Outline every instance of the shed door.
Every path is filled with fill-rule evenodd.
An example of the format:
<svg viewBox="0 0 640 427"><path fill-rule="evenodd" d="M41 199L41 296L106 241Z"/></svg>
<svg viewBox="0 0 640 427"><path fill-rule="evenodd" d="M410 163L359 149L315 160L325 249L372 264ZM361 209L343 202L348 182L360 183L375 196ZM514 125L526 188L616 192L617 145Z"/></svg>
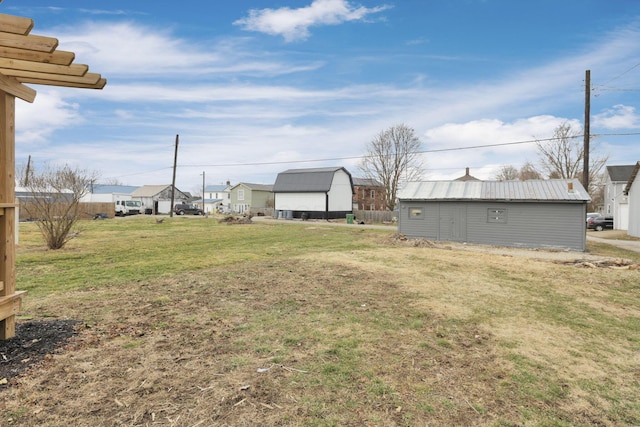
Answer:
<svg viewBox="0 0 640 427"><path fill-rule="evenodd" d="M467 212L466 205L460 204L441 203L440 206L439 229L439 240L463 242L467 240Z"/></svg>

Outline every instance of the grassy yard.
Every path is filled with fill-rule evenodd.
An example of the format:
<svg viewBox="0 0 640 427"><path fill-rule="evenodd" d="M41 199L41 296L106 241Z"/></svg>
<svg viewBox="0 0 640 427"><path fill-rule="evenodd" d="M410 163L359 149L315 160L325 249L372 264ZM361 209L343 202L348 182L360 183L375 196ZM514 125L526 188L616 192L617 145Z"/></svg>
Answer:
<svg viewBox="0 0 640 427"><path fill-rule="evenodd" d="M82 232L61 251L46 251L33 224L20 224L17 288L28 291L20 319L78 319L83 324L68 346L0 391L0 426L254 426L592 426L640 425L640 270L594 267L554 262L534 252L528 257L508 253L467 251L448 245L416 245L396 239L392 231L305 223L261 223L228 226L210 218L171 218L158 225L153 218L143 217L84 222ZM590 252L640 261L640 255L590 243Z"/></svg>

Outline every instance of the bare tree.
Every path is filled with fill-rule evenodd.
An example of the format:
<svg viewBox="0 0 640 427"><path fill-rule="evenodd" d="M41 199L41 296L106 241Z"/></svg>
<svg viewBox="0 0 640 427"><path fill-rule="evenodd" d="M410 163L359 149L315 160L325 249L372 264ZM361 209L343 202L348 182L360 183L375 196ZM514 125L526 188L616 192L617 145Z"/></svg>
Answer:
<svg viewBox="0 0 640 427"><path fill-rule="evenodd" d="M584 154L584 146L582 132L573 130L569 123L565 122L555 128L553 141L537 143L542 170L546 173L549 178L561 178L563 179L582 178ZM597 181L597 177L608 160L608 156L599 156L595 155L595 146L591 143L589 153L590 162L589 167L589 182Z"/></svg>
<svg viewBox="0 0 640 427"><path fill-rule="evenodd" d="M520 169L519 174L519 179L523 181L526 180L542 179L542 175L535 167L531 162L527 161Z"/></svg>
<svg viewBox="0 0 640 427"><path fill-rule="evenodd" d="M519 170L511 165L503 165L498 172L494 178L499 181L512 180L523 180L521 181L536 179L542 179L541 173L537 170L533 164L527 161Z"/></svg>
<svg viewBox="0 0 640 427"><path fill-rule="evenodd" d="M87 193L89 184L96 178L84 170L72 168L68 166L57 168L47 166L42 172L32 171L26 186L30 194L30 199L24 203L24 208L31 218L35 219L49 249L60 249L71 239L77 222L80 218L80 200Z"/></svg>
<svg viewBox="0 0 640 427"><path fill-rule="evenodd" d="M395 206L398 187L401 180L408 181L420 179L423 171L423 165L420 156L421 141L416 137L414 129L400 123L381 132L368 144L365 156L359 164L359 168L366 178L377 180L385 187L385 205L388 210L393 210Z"/></svg>
<svg viewBox="0 0 640 427"><path fill-rule="evenodd" d="M515 180L519 179L519 172L514 166L510 165L503 165L498 172L495 177L496 180L501 181Z"/></svg>

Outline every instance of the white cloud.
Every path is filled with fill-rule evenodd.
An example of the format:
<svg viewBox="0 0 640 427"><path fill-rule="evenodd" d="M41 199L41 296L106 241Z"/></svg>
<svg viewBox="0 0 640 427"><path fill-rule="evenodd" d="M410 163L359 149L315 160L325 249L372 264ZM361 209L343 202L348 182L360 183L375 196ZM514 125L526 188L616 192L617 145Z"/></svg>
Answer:
<svg viewBox="0 0 640 427"><path fill-rule="evenodd" d="M422 139L426 150L453 150L438 152L429 152L425 154L426 163L431 170L429 179L454 179L464 174L461 164L472 167L471 175L481 179L491 179L496 175L502 165L512 165L517 168L527 162L536 163L538 158L536 141L553 137L553 131L558 125L567 122L574 128L580 129L581 125L578 121L547 115L542 115L506 122L496 119L483 119L460 123L448 123L428 130ZM463 148L485 146L480 149L465 149Z"/></svg>
<svg viewBox="0 0 640 427"><path fill-rule="evenodd" d="M66 102L59 91L55 90L40 90L37 94L35 103L16 102L16 143L27 145L39 144L47 141L51 135L60 129L71 126L75 126L83 121L82 116L78 112L79 107L78 104Z"/></svg>
<svg viewBox="0 0 640 427"><path fill-rule="evenodd" d="M593 125L607 129L636 129L640 128L640 114L637 113L634 107L618 104L600 114L595 115L593 118Z"/></svg>
<svg viewBox="0 0 640 427"><path fill-rule="evenodd" d="M386 10L390 6L381 6L370 8L353 6L346 0L315 0L308 6L296 9L285 7L278 9L254 9L249 11L249 16L235 21L234 24L241 26L244 30L261 32L271 35L282 35L287 42L309 38L309 28L313 26L328 25L337 25L344 22L364 20L368 16Z"/></svg>
<svg viewBox="0 0 640 427"><path fill-rule="evenodd" d="M161 29L127 21L120 22L87 22L80 26L55 28L47 31L56 34L60 42L59 50L73 51L76 55L75 63L90 64L90 70L111 78L139 76L169 79L173 79L187 75L203 80L210 76L219 77L236 77L240 75L273 76L313 71L325 65L320 61L297 61L287 58L276 59L257 51L249 50L248 39L240 38L226 38L209 41L201 40L197 43L177 36L169 29Z"/></svg>

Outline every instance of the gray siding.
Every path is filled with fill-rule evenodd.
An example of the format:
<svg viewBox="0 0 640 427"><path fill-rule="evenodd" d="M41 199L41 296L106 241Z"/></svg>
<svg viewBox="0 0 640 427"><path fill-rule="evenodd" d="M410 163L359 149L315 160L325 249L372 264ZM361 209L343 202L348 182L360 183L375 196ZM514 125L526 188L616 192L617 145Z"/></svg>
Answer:
<svg viewBox="0 0 640 427"><path fill-rule="evenodd" d="M585 223L586 207L585 203L549 202L488 202L484 201L464 202L453 202L401 201L398 227L400 233L412 238L425 238L435 240L454 241L515 247L566 249L584 251L586 247L586 238ZM415 207L423 209L424 216L410 219L409 211ZM501 210L500 220L489 220L489 210Z"/></svg>

